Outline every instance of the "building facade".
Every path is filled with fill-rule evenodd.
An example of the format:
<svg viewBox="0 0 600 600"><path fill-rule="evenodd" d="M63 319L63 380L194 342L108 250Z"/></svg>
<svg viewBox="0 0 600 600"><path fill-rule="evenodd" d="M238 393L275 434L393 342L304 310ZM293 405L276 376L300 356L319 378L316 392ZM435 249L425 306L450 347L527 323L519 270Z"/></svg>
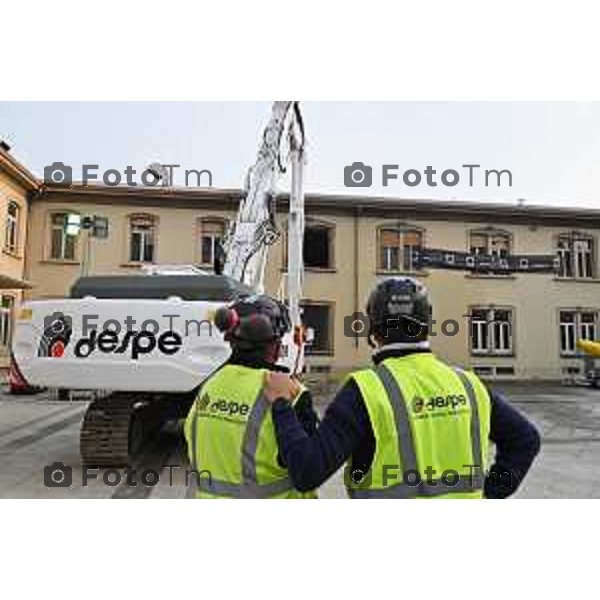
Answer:
<svg viewBox="0 0 600 600"><path fill-rule="evenodd" d="M583 368L575 346L577 338L597 339L600 307L600 278L598 268L598 245L600 241L600 211L498 204L433 201L323 195L306 196L304 319L316 334L306 359L310 371L342 371L367 363L370 351L365 338L352 332L370 290L380 278L406 273L418 278L429 287L434 305L432 329L432 346L442 357L492 378L527 379L558 379ZM26 292L26 298L54 298L67 296L71 285L82 274L129 273L148 263L170 264L193 263L211 269L214 253L236 211L240 196L238 190L76 186L69 188L43 188L29 199L28 234L25 255L25 278L35 286ZM411 249L420 246L508 257L512 254L556 254L561 261L558 274L485 275L439 269L416 270L411 263ZM285 219L287 199L280 199L278 218L282 236L270 250L267 274L267 291L277 293L285 279L286 251ZM65 226L69 214L95 217L99 226L93 237L68 235Z"/></svg>
<svg viewBox="0 0 600 600"><path fill-rule="evenodd" d="M30 285L24 279L25 255L27 244L27 230L29 199L30 195L36 193L39 183L33 175L11 156L8 146L0 141L0 242L1 246L0 257L0 366L6 365L8 361L15 312L22 299L23 290Z"/></svg>
<svg viewBox="0 0 600 600"><path fill-rule="evenodd" d="M370 351L364 336L359 334L362 311L369 291L380 278L407 273L427 284L433 301L432 346L442 357L492 378L527 379L557 379L583 370L575 345L578 338L599 338L600 278L598 249L600 242L600 210L449 201L445 202L353 196L306 195L304 320L314 331L314 339L308 351L307 364L311 371L343 371L368 363ZM12 156L6 143L0 143L0 364L7 365L14 319L22 299L60 298L68 295L70 287L81 274L132 273L146 264L196 264L211 270L215 253L235 213L241 196L239 190L159 187L46 187ZM516 254L553 254L559 258L558 274L531 274L487 275L439 269L416 269L412 262L412 250L420 246L506 257ZM266 279L267 292L277 293L286 282L286 197L278 200L279 241L270 248ZM69 216L95 217L93 233L69 234Z"/></svg>

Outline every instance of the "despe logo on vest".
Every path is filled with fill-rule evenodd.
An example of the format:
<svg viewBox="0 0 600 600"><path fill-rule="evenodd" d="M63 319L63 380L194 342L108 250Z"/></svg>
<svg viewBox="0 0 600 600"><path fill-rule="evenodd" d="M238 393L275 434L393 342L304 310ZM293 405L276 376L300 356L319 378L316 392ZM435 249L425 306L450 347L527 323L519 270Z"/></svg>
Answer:
<svg viewBox="0 0 600 600"><path fill-rule="evenodd" d="M427 400L419 396L412 399L412 409L415 414L426 414L430 412L442 409L450 409L454 411L467 405L467 398L462 394L450 394L446 396L435 396Z"/></svg>
<svg viewBox="0 0 600 600"><path fill-rule="evenodd" d="M207 412L213 416L229 418L227 417L243 418L248 416L251 406L245 403L239 403L235 401L216 398L211 398L206 392L198 399L197 410Z"/></svg>

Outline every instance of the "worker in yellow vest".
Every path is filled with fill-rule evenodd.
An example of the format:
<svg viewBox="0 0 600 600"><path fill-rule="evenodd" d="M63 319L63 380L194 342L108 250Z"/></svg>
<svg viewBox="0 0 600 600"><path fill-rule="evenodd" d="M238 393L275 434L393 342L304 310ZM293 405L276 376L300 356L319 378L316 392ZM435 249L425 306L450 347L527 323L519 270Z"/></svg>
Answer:
<svg viewBox="0 0 600 600"><path fill-rule="evenodd" d="M231 345L231 355L227 362L203 382L186 420L184 429L190 462L194 470L188 478L188 484L197 485L196 498L315 498L315 493L296 490L288 476L286 465L279 453L269 406L263 392L267 373L287 370L276 364L280 354L282 336L292 327L286 306L266 295L242 297L230 306L217 310L214 323ZM316 430L317 420L309 393L297 384L294 397L290 399L292 408L306 435L312 435Z"/></svg>
<svg viewBox="0 0 600 600"><path fill-rule="evenodd" d="M380 282L370 295L367 306L369 342L375 348L372 367L352 373L329 405L316 435L309 437L302 432L288 402L297 392L298 382L284 375L271 375L265 394L271 404L277 439L291 478L297 489L315 489L347 462L345 482L350 498L504 498L514 493L539 451L540 437L535 427L499 394L490 392L474 373L447 365L430 351L428 338L431 308L426 287L411 277L393 277ZM496 458L490 469L486 468L490 440L496 444Z"/></svg>

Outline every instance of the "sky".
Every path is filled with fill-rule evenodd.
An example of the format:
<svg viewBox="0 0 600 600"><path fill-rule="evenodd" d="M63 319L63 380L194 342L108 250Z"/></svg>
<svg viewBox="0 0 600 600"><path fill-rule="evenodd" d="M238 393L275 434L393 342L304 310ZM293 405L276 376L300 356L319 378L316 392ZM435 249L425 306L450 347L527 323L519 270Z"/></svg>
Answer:
<svg viewBox="0 0 600 600"><path fill-rule="evenodd" d="M516 202L600 208L600 103L516 102L303 102L302 106L307 137L305 191L394 197ZM270 102L0 102L0 137L11 145L13 155L38 176L43 176L44 166L59 161L72 166L74 179L81 179L81 164L98 164L100 173L108 168L123 171L129 164L140 173L151 162L181 164L175 175L176 183L183 184L183 169L211 170L214 187L242 187L246 169L254 162L261 132L270 114ZM345 187L344 168L356 162L372 167L371 187ZM411 168L421 172L421 183L415 187L404 184L403 174ZM490 175L486 186L484 170L511 170L512 187L504 174L498 187L496 176ZM458 185L443 185L440 174L449 168L458 172ZM398 176L383 186L383 165L398 165L388 170ZM429 177L437 186L428 186L425 170L428 166L437 172ZM465 164L474 164L472 185ZM289 182L283 179L279 187L286 191ZM449 173L445 181L452 182L455 175Z"/></svg>

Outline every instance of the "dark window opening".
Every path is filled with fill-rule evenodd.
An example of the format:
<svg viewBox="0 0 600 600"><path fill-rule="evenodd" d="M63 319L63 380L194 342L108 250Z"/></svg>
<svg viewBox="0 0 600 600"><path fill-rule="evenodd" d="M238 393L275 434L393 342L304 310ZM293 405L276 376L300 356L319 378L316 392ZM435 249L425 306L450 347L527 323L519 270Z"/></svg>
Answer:
<svg viewBox="0 0 600 600"><path fill-rule="evenodd" d="M312 342L306 346L306 355L325 354L332 354L332 323L331 316L332 310L330 305L323 305L311 304L309 305L303 305L303 309L302 318L304 326L313 330L313 338Z"/></svg>
<svg viewBox="0 0 600 600"><path fill-rule="evenodd" d="M496 375L506 375L511 376L515 374L515 370L513 366L497 366L496 369Z"/></svg>
<svg viewBox="0 0 600 600"><path fill-rule="evenodd" d="M331 235L331 227L311 225L306 227L304 234L303 251L305 266L311 268L332 268Z"/></svg>
<svg viewBox="0 0 600 600"><path fill-rule="evenodd" d="M200 260L203 265L213 267L216 258L222 250L222 243L225 231L225 223L222 221L217 221L203 220L200 225L200 237L199 241L200 251Z"/></svg>

